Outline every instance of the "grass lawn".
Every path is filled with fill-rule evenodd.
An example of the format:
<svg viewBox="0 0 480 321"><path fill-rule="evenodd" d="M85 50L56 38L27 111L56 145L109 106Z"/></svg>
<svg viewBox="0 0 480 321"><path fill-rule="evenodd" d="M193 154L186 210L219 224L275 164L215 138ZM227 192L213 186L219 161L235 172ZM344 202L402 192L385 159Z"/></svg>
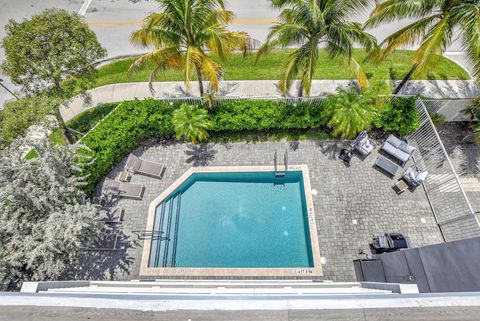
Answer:
<svg viewBox="0 0 480 321"><path fill-rule="evenodd" d="M85 111L81 113L69 120L66 124L68 127L73 129L82 133L86 133L92 128L104 117L112 111L119 103L107 103Z"/></svg>
<svg viewBox="0 0 480 321"><path fill-rule="evenodd" d="M245 58L240 54L235 54L229 57L227 61L223 63L224 69L224 79L229 80L262 80L277 79L280 66L286 59L290 51L286 50L273 52L262 58L255 65L255 55L252 54ZM380 79L390 79L392 75L397 79L402 79L404 75L412 65L413 52L405 50L396 52L383 62L378 64L363 62L366 56L365 50L354 50L354 56L361 64L368 76ZM129 58L114 62L99 68L99 76L96 82L92 87L96 87L113 83L136 82L148 81L149 75L155 65L151 64L129 75L127 71L135 58ZM351 79L353 77L339 58L333 61L329 59L325 50L320 50L319 57L315 79ZM427 75L422 79L470 79L469 75L457 64L446 58L442 58L432 74ZM157 77L156 81L169 81L182 80L182 72L168 70Z"/></svg>

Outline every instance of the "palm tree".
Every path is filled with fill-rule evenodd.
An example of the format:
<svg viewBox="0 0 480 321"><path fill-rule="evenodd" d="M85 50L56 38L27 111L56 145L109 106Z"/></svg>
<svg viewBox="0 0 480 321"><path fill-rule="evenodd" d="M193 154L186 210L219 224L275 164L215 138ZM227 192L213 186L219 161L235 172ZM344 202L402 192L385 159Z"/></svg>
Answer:
<svg viewBox="0 0 480 321"><path fill-rule="evenodd" d="M281 47L300 46L288 55L288 58L281 67L279 79L279 88L286 95L291 85L291 81L300 75L299 97L303 95L303 90L308 95L310 94L311 82L316 70L319 46L324 46L328 52L330 58L342 57L345 61L347 66L356 76L361 86L366 85L367 81L366 76L358 62L352 57L354 43L359 44L367 50L373 49L376 45L376 41L373 36L363 31L360 23L346 21L355 13L366 8L369 0L271 0L274 7L282 9L279 18L279 22L271 29L266 42L260 49L257 55L257 59L274 48Z"/></svg>
<svg viewBox="0 0 480 321"><path fill-rule="evenodd" d="M250 43L250 38L246 33L229 31L226 26L232 21L234 16L231 11L225 10L223 0L157 0L160 4L160 12L151 14L144 19L142 28L132 34L131 39L133 44L153 49L153 51L138 58L130 67L130 71L140 67L148 61L152 61L157 65L150 76L150 83L154 80L157 74L168 69L183 70L183 76L187 93L189 92L189 82L195 72L199 82L201 96L204 92L202 80L206 77L212 90L218 91L219 79L222 73L221 65L211 57L207 51L217 55L222 61L227 54L237 49L241 49L246 53Z"/></svg>
<svg viewBox="0 0 480 321"><path fill-rule="evenodd" d="M327 124L329 127L333 128L333 134L343 138L352 139L359 133L364 130L369 130L380 109L374 99L368 95L363 95L356 87L350 87L346 89L341 88L337 89L338 94L328 96L325 103L325 112L331 118Z"/></svg>
<svg viewBox="0 0 480 321"><path fill-rule="evenodd" d="M476 0L386 0L375 8L365 25L367 27L376 27L382 24L408 18L416 21L399 30L386 38L381 44L382 49L376 59L382 59L398 48L420 44L413 57L413 66L395 90L397 94L412 75L423 75L433 69L454 39L455 30L459 28L464 51L474 67L474 75L477 79L480 74L480 2Z"/></svg>
<svg viewBox="0 0 480 321"><path fill-rule="evenodd" d="M176 109L173 113L172 121L177 139L183 138L195 144L204 141L208 138L208 134L207 130L212 127L212 125L208 118L208 114L206 110L193 105L182 104L179 109Z"/></svg>

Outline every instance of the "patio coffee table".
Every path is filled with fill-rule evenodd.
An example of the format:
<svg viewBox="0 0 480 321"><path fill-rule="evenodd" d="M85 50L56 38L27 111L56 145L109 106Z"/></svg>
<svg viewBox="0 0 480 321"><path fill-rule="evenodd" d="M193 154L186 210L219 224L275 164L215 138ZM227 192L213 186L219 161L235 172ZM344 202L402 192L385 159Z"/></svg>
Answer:
<svg viewBox="0 0 480 321"><path fill-rule="evenodd" d="M397 194L401 194L403 192L408 189L408 186L406 182L402 179L401 178L398 182L393 185L393 189L395 190Z"/></svg>
<svg viewBox="0 0 480 321"><path fill-rule="evenodd" d="M391 161L382 156L380 156L376 159L375 164L375 165L379 167L388 173L392 176L396 176L395 175L400 167Z"/></svg>

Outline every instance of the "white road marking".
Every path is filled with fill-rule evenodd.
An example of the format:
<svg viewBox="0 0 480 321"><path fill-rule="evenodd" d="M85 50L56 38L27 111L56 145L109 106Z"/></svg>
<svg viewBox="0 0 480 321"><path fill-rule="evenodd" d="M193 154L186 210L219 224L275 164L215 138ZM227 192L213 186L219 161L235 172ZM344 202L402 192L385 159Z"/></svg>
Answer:
<svg viewBox="0 0 480 321"><path fill-rule="evenodd" d="M88 8L92 2L94 0L85 0L78 13L78 14L83 16L85 15Z"/></svg>

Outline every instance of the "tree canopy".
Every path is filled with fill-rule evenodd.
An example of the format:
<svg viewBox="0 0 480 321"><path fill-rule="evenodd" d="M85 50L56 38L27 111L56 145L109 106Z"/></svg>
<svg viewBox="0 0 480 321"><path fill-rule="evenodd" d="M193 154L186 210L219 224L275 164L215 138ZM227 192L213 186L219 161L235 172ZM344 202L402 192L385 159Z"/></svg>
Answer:
<svg viewBox="0 0 480 321"><path fill-rule="evenodd" d="M156 74L168 69L183 70L186 91L189 92L189 83L195 74L199 82L200 94L204 94L202 79L206 78L209 82L210 90L218 91L219 80L222 75L222 67L220 63L211 58L210 53L216 54L221 59L225 59L226 55L236 49L247 50L250 43L250 37L244 32L232 32L227 29L227 25L233 21L234 14L230 10L225 10L223 0L157 0L160 5L160 12L151 14L145 18L141 29L133 33L131 37L132 43L147 48L153 48L152 52L142 56L132 65L131 70L139 67L148 61L153 61L157 66L151 74L150 81L154 80Z"/></svg>
<svg viewBox="0 0 480 321"><path fill-rule="evenodd" d="M95 33L91 31L80 15L57 9L47 9L41 13L19 23L11 19L5 27L6 35L2 42L2 46L5 51L5 60L0 67L3 72L11 78L14 83L21 86L23 91L28 94L49 89L65 94L68 89L62 89L61 85L64 80L74 77L78 82L68 82L72 86L77 86L95 74L95 68L92 64L96 61L106 56L106 51L98 42Z"/></svg>
<svg viewBox="0 0 480 321"><path fill-rule="evenodd" d="M349 21L350 17L359 11L365 10L368 6L368 0L354 0L350 1L340 0L271 0L273 7L282 10L278 18L279 22L272 27L266 41L257 54L257 59L277 47L297 47L289 56L280 69L279 82L279 87L283 94L287 93L291 85L291 81L299 77L301 81L299 95L303 93L310 94L311 83L316 69L320 46L325 46L330 58L339 57L343 59L347 68L353 72L362 86L367 85L367 78L360 65L353 56L353 50L354 44L358 44L369 51L376 47L375 37L364 31L360 23Z"/></svg>
<svg viewBox="0 0 480 321"><path fill-rule="evenodd" d="M473 75L478 79L480 75L480 2L467 0L388 0L380 3L372 12L370 17L366 23L366 27L377 27L387 23L413 18L413 22L389 35L380 45L382 50L378 51L376 58L381 60L397 49L418 44L413 60L413 67L396 89L395 93L398 93L412 75L423 75L434 69L445 52L455 39L459 39L466 57L473 66Z"/></svg>
<svg viewBox="0 0 480 321"><path fill-rule="evenodd" d="M83 246L88 246L97 240L103 228L101 212L87 200L86 195L78 188L82 185L83 178L76 175L78 171L78 147L52 147L47 139L39 143L17 141L7 150L0 155L0 281L11 281L55 279L74 264ZM32 145L38 155L30 160L25 159L21 146Z"/></svg>

